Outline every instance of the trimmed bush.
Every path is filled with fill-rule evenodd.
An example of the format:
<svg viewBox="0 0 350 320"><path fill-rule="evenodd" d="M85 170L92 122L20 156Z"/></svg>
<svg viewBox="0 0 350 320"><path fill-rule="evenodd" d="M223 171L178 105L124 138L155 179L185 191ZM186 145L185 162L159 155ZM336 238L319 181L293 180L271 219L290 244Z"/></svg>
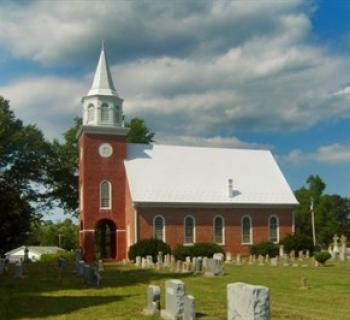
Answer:
<svg viewBox="0 0 350 320"><path fill-rule="evenodd" d="M214 253L223 253L224 255L224 250L218 245L214 243L195 243L195 244L188 246L182 245L178 245L176 246L174 254L176 259L184 261L187 256L194 257L212 257Z"/></svg>
<svg viewBox="0 0 350 320"><path fill-rule="evenodd" d="M328 252L323 251L321 252L315 252L314 257L316 260L318 262L323 265L327 262L326 261L330 259L331 258L331 254Z"/></svg>
<svg viewBox="0 0 350 320"><path fill-rule="evenodd" d="M133 260L134 261L136 260L136 256L146 257L148 255L152 255L153 259L153 261L155 261L159 251L163 252L163 254L170 254L171 252L171 248L167 244L160 240L151 238L153 239L146 239L138 241L137 243L131 246L130 246L128 254L129 260Z"/></svg>
<svg viewBox="0 0 350 320"><path fill-rule="evenodd" d="M67 260L69 261L73 261L75 256L74 252L64 251L66 252L60 252L49 254L45 254L41 255L40 260L42 262L56 262L59 257L63 257Z"/></svg>
<svg viewBox="0 0 350 320"><path fill-rule="evenodd" d="M297 235L289 235L283 239L280 243L280 244L284 245L284 251L289 254L293 249L296 253L301 250L309 250L310 254L314 253L315 248L314 247L312 238L308 236L303 235L299 235L295 234Z"/></svg>
<svg viewBox="0 0 350 320"><path fill-rule="evenodd" d="M277 256L279 254L279 250L278 245L268 241L264 241L257 244L250 246L249 250L252 255L257 255L255 256L262 255L264 256L269 255L270 257L274 257Z"/></svg>

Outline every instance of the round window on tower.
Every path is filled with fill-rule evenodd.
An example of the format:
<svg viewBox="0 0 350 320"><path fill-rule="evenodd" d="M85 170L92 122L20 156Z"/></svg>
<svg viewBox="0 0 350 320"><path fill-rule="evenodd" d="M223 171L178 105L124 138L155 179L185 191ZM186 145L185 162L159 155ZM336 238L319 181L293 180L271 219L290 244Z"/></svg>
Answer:
<svg viewBox="0 0 350 320"><path fill-rule="evenodd" d="M113 150L112 146L108 143L104 143L100 145L98 150L101 157L107 158L111 156L113 152Z"/></svg>

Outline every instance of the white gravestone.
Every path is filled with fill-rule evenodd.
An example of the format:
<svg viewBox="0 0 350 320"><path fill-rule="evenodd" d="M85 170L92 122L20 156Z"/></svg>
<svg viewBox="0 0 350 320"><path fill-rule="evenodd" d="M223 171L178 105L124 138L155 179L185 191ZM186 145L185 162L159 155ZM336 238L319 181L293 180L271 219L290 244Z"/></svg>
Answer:
<svg viewBox="0 0 350 320"><path fill-rule="evenodd" d="M282 257L284 256L284 247L285 246L281 245L279 247L279 256Z"/></svg>
<svg viewBox="0 0 350 320"><path fill-rule="evenodd" d="M226 252L226 257L225 258L227 263L228 261L228 263L232 262L232 256L231 252Z"/></svg>
<svg viewBox="0 0 350 320"><path fill-rule="evenodd" d="M270 262L271 266L277 266L278 264L278 257L274 257L270 259Z"/></svg>
<svg viewBox="0 0 350 320"><path fill-rule="evenodd" d="M161 318L167 320L177 320L183 316L184 306L184 294L185 290L184 283L180 280L167 280L166 283L165 309L161 311Z"/></svg>
<svg viewBox="0 0 350 320"><path fill-rule="evenodd" d="M213 259L217 260L224 261L224 254L222 253L214 253L213 255Z"/></svg>
<svg viewBox="0 0 350 320"><path fill-rule="evenodd" d="M137 267L141 267L142 262L140 261L142 261L142 257L140 256L136 256L135 262L135 266Z"/></svg>
<svg viewBox="0 0 350 320"><path fill-rule="evenodd" d="M147 307L143 310L143 314L146 315L153 315L157 314L160 310L160 287L155 285L149 285L147 289Z"/></svg>
<svg viewBox="0 0 350 320"><path fill-rule="evenodd" d="M214 276L223 275L224 273L224 263L222 260L212 259L208 259L208 271L204 274L207 276Z"/></svg>
<svg viewBox="0 0 350 320"><path fill-rule="evenodd" d="M232 283L227 285L227 292L228 320L270 320L270 306L269 291L268 287L251 285L243 283Z"/></svg>
<svg viewBox="0 0 350 320"><path fill-rule="evenodd" d="M183 320L194 320L196 319L195 304L195 299L194 297L190 295L186 295L184 298L184 305Z"/></svg>

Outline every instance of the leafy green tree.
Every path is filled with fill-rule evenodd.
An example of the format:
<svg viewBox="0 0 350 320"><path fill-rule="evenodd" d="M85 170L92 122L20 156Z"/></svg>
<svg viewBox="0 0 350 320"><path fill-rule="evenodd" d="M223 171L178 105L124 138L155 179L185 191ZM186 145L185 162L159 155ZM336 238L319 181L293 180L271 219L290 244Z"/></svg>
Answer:
<svg viewBox="0 0 350 320"><path fill-rule="evenodd" d="M43 202L43 194L40 190L39 186L43 181L47 159L48 145L45 141L41 131L32 125L23 125L22 121L18 119L10 108L9 101L0 96L0 253L23 243L29 232L31 220L38 218L31 205L35 203L37 211Z"/></svg>
<svg viewBox="0 0 350 320"><path fill-rule="evenodd" d="M126 127L129 127L130 129L128 136L128 142L135 143L141 143L148 144L154 141L153 139L155 134L148 129L143 119L137 118L133 118L130 122L126 124Z"/></svg>
<svg viewBox="0 0 350 320"><path fill-rule="evenodd" d="M66 219L62 222L57 222L55 223L51 221L39 221L32 223L31 230L31 234L28 240L28 244L45 246L57 246L61 245L63 249L69 250L77 248L78 244L78 226L73 223L71 219ZM61 241L58 239L61 238Z"/></svg>
<svg viewBox="0 0 350 320"><path fill-rule="evenodd" d="M74 216L78 216L78 145L77 134L80 129L82 122L81 118L75 118L74 121L73 126L64 133L64 139L63 144L57 140L53 141L50 147L49 154L49 159L47 167L47 176L45 182L47 189L47 195L48 203L52 205L56 203L63 209L65 213L69 213ZM138 118L134 118L125 126L130 128L127 141L135 143L150 143L153 141L154 133L149 130L143 120Z"/></svg>
<svg viewBox="0 0 350 320"><path fill-rule="evenodd" d="M303 187L295 192L296 197L301 205L295 210L296 234L312 235L311 217L311 213L310 209L311 199L313 199L314 204L316 239L316 243L322 246L327 246L331 241L333 235L341 230L341 224L337 217L337 211L339 215L340 212L337 207L334 196L324 194L324 192L326 185L319 176L315 176L311 175L307 180L307 187Z"/></svg>

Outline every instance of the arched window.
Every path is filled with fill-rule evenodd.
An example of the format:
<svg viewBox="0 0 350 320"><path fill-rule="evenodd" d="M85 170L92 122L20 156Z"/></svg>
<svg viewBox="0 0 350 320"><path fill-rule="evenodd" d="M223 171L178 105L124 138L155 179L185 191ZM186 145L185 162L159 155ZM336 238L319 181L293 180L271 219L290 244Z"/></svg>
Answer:
<svg viewBox="0 0 350 320"><path fill-rule="evenodd" d="M252 224L251 217L249 216L244 216L241 221L241 225L242 241L243 244L251 244L252 242Z"/></svg>
<svg viewBox="0 0 350 320"><path fill-rule="evenodd" d="M88 107L88 121L89 123L94 121L94 113L95 111L94 106L95 105L91 104Z"/></svg>
<svg viewBox="0 0 350 320"><path fill-rule="evenodd" d="M187 244L193 244L195 241L195 222L194 217L190 216L186 216L184 220L184 243Z"/></svg>
<svg viewBox="0 0 350 320"><path fill-rule="evenodd" d="M216 216L213 221L214 237L214 242L220 244L224 244L225 240L224 231L224 220L222 216Z"/></svg>
<svg viewBox="0 0 350 320"><path fill-rule="evenodd" d="M153 222L153 234L155 239L161 240L165 242L165 218L159 215L157 216L155 216Z"/></svg>
<svg viewBox="0 0 350 320"><path fill-rule="evenodd" d="M270 216L268 221L269 229L269 241L276 243L280 242L279 241L279 222L277 217L275 216Z"/></svg>
<svg viewBox="0 0 350 320"><path fill-rule="evenodd" d="M107 104L102 104L101 109L101 121L108 121L109 119L109 108Z"/></svg>
<svg viewBox="0 0 350 320"><path fill-rule="evenodd" d="M100 208L105 209L110 209L111 207L111 183L108 181L102 181L100 185Z"/></svg>

